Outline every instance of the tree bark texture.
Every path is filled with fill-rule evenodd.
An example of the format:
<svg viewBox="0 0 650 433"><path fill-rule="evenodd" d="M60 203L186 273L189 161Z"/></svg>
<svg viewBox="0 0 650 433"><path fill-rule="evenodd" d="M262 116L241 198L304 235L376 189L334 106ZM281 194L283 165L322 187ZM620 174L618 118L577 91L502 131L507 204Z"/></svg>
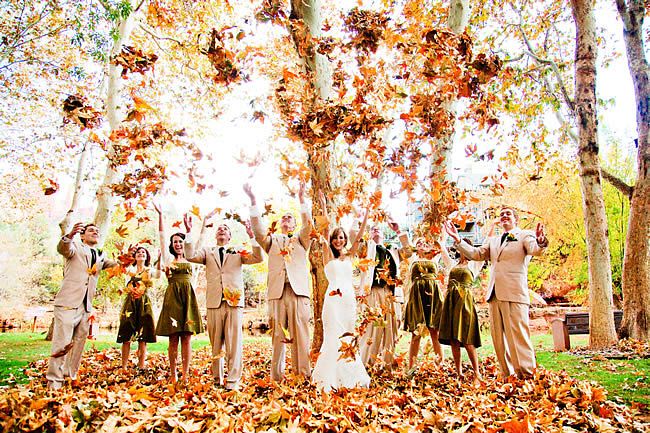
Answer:
<svg viewBox="0 0 650 433"><path fill-rule="evenodd" d="M313 286L312 299L314 319L314 332L312 340L312 352L319 351L322 343L323 331L321 316L324 298L328 283L324 271L321 244L313 242L310 252L311 271ZM313 52L303 57L305 68L311 80L310 87L313 92L309 101L305 101L304 109L309 110L315 106L319 100L324 102L333 92L331 67L326 57ZM332 188L330 178L330 152L326 149L308 152L308 161L312 185L312 198L315 214L328 212L324 209L319 209L318 191L322 191L326 197L331 197ZM322 25L320 16L321 0L292 0L291 20L301 21L307 26L312 37L319 36ZM297 47L296 32L290 31Z"/></svg>
<svg viewBox="0 0 650 433"><path fill-rule="evenodd" d="M613 317L612 279L606 217L602 188L598 152L596 106L596 64L597 52L594 16L594 0L571 0L576 29L575 76L576 84L575 109L579 135L579 145L578 152L583 200L584 222L586 230L586 237L589 271L590 305L590 346L596 348L605 347L615 344L617 340Z"/></svg>
<svg viewBox="0 0 650 433"><path fill-rule="evenodd" d="M650 339L650 172L650 78L649 65L643 39L643 25L646 8L643 0L617 0L616 4L624 26L623 30L629 69L634 86L636 102L637 140L638 151L637 156L637 179L633 190L631 199L622 275L623 306L624 312L622 327L622 335L645 341Z"/></svg>
<svg viewBox="0 0 650 433"><path fill-rule="evenodd" d="M118 106L122 84L122 79L120 75L120 69L117 65L113 64L112 59L121 52L123 46L130 36L133 26L134 12L118 23L118 38L114 42L110 55L108 69L108 81L106 101L106 114L111 132L117 128L121 122ZM103 244L107 236L115 206L116 200L109 186L113 184L118 183L121 179L121 174L112 166L111 161L114 155L114 150L111 145L108 150L108 163L102 183L98 189L97 194L98 205L95 214L94 222L99 229L100 241Z"/></svg>
<svg viewBox="0 0 650 433"><path fill-rule="evenodd" d="M72 201L70 207L62 221L59 224L62 236L67 233L71 225L73 216L78 207L78 201L83 182L83 176L87 158L89 151L90 144L88 141L84 146L80 155L73 189Z"/></svg>

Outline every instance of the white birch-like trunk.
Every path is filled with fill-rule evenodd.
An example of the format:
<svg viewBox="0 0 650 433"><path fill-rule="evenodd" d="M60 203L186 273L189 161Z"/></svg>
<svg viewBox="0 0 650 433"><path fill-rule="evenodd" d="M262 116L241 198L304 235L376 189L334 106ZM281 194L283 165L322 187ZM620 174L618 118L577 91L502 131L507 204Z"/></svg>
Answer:
<svg viewBox="0 0 650 433"><path fill-rule="evenodd" d="M79 157L74 185L73 188L72 199L69 210L66 213L63 219L59 224L62 236L66 234L71 226L73 217L78 208L78 203L82 185L82 183L86 161L89 151L90 143L86 142Z"/></svg>
<svg viewBox="0 0 650 433"><path fill-rule="evenodd" d="M631 199L622 275L622 284L624 316L622 326L623 335L645 341L650 340L650 189L650 69L643 38L643 22L647 11L643 0L617 0L616 4L623 23L628 65L635 91L638 144L637 164L638 174Z"/></svg>
<svg viewBox="0 0 650 433"><path fill-rule="evenodd" d="M106 116L109 122L110 131L116 130L120 123L120 114L119 105L120 92L122 88L122 79L120 73L120 67L112 64L112 58L121 52L122 47L129 38L133 28L134 12L126 18L120 21L118 25L118 38L114 42L110 55L108 70L108 81L106 103ZM108 186L117 183L122 175L111 166L110 161L114 151L111 145L108 150L108 155L109 163L107 166L103 180L97 191L97 195L98 205L96 210L94 222L98 226L100 237L100 241L102 245L106 238L111 222L112 215L114 211L116 200Z"/></svg>
<svg viewBox="0 0 650 433"><path fill-rule="evenodd" d="M611 269L606 216L602 190L598 150L596 109L597 105L596 94L596 68L597 48L595 35L594 0L571 0L576 29L575 76L576 84L575 110L579 134L579 146L578 150L580 177L583 197L584 223L586 230L586 237L590 282L590 346L596 348L606 347L615 344L617 340L614 324Z"/></svg>

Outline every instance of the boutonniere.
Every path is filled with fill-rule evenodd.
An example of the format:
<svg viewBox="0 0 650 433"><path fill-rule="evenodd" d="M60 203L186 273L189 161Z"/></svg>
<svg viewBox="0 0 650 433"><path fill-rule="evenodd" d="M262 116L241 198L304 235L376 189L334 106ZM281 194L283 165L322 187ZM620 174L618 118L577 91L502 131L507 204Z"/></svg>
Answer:
<svg viewBox="0 0 650 433"><path fill-rule="evenodd" d="M237 251L233 248L232 247L228 247L225 251L226 254L237 254Z"/></svg>
<svg viewBox="0 0 650 433"><path fill-rule="evenodd" d="M290 240L293 236L295 234L291 231L290 230L287 234L287 236Z"/></svg>
<svg viewBox="0 0 650 433"><path fill-rule="evenodd" d="M517 239L515 235L511 233L509 233L506 238L505 241L508 242L512 242L517 241Z"/></svg>
<svg viewBox="0 0 650 433"><path fill-rule="evenodd" d="M101 257L103 253L104 252L100 249L97 249L97 253L98 257Z"/></svg>

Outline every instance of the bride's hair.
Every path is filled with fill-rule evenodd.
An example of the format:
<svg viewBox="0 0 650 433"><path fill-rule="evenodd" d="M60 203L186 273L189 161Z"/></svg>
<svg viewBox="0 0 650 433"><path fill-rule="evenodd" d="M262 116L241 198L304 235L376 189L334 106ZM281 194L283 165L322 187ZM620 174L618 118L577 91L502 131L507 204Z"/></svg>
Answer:
<svg viewBox="0 0 650 433"><path fill-rule="evenodd" d="M335 259L341 256L342 251L337 250L333 245L332 243L333 239L339 235L339 233L342 233L344 237L345 241L344 248L346 244L347 246L348 237L346 233L341 227L337 227L331 232L329 241L329 245Z"/></svg>

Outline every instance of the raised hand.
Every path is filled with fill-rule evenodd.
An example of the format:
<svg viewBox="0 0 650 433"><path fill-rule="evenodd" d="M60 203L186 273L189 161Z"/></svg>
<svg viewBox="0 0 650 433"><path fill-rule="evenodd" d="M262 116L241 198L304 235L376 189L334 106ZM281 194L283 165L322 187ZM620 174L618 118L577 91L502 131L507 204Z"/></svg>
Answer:
<svg viewBox="0 0 650 433"><path fill-rule="evenodd" d="M304 204L304 196L306 188L304 181L301 181L299 186L298 195L299 201L301 205Z"/></svg>
<svg viewBox="0 0 650 433"><path fill-rule="evenodd" d="M389 228L393 231L398 234L400 233L399 224L393 221L389 221L388 224Z"/></svg>
<svg viewBox="0 0 650 433"><path fill-rule="evenodd" d="M256 203L256 199L252 191L252 188L250 184L249 183L245 183L243 186L243 189L246 194L249 198L253 207Z"/></svg>
<svg viewBox="0 0 650 433"><path fill-rule="evenodd" d="M541 222L537 224L536 231L536 236L538 244L542 244L546 243L547 240L545 234L544 226Z"/></svg>
<svg viewBox="0 0 650 433"><path fill-rule="evenodd" d="M459 243L461 240L460 236L453 222L449 221L444 221L443 225L447 234L453 239L455 243Z"/></svg>
<svg viewBox="0 0 650 433"><path fill-rule="evenodd" d="M244 222L244 226L247 234L248 234L249 238L252 239L254 238L254 233L252 229L251 222L250 220Z"/></svg>
<svg viewBox="0 0 650 433"><path fill-rule="evenodd" d="M80 222L76 222L78 223L75 223L71 230L66 236L68 239L72 239L76 234L81 232L83 229L84 223Z"/></svg>
<svg viewBox="0 0 650 433"><path fill-rule="evenodd" d="M184 224L186 229L186 233L190 233L192 228L192 216L187 213L185 213L183 219Z"/></svg>

